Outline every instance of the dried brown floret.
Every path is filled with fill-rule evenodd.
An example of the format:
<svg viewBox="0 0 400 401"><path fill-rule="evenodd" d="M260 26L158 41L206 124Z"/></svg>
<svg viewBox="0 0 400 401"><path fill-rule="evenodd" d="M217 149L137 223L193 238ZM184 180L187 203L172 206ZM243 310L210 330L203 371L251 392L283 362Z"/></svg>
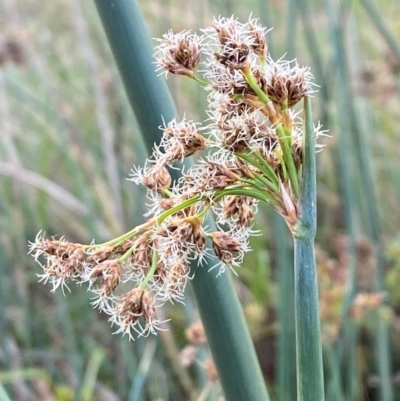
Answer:
<svg viewBox="0 0 400 401"><path fill-rule="evenodd" d="M232 265L235 255L243 250L243 245L235 238L231 235L225 232L219 231L210 234L212 240L212 244L214 251L216 255L221 261L227 265Z"/></svg>
<svg viewBox="0 0 400 401"><path fill-rule="evenodd" d="M201 52L201 37L198 36L185 31L175 34L171 31L166 34L164 34L160 44L157 48L156 56L159 67L162 68L171 73L179 75L184 75L192 78L194 76L194 72L200 60Z"/></svg>

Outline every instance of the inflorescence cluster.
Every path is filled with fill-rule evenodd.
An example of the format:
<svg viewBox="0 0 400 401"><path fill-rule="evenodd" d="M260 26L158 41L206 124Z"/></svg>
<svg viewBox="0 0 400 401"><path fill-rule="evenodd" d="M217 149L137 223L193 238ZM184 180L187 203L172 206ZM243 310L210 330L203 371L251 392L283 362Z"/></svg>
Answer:
<svg viewBox="0 0 400 401"><path fill-rule="evenodd" d="M243 24L232 18L215 18L212 27L204 29L201 36L186 31L176 34L170 31L160 39L156 54L158 68L174 74L183 75L196 80L208 91L209 117L207 124L202 126L186 119L170 122L164 127L161 141L144 167L134 169L130 179L135 183L146 186L150 203L146 222L117 238L102 244L83 245L56 238L47 239L40 233L30 247L30 253L43 267L42 281L51 283L54 291L57 287L66 287L68 281L87 283L94 296L92 304L110 316L109 320L118 327L117 332L128 334L130 338L157 332L162 322L157 318L156 309L167 301L183 302L186 284L195 272L190 270L190 262L197 259L201 265L204 258L216 258L214 266L220 275L228 267L233 269L241 264L245 252L249 250L248 239L252 232L253 218L259 201L266 202L282 215L292 230L298 217L299 180L303 154L303 123L292 107L314 91L309 68L299 66L296 61L273 60L269 55L265 36L268 31L253 19ZM169 170L188 157L205 150L209 151L207 155L181 174L181 178L173 183ZM217 231L208 229L204 219L211 212L217 224ZM129 283L129 292L123 292L121 283ZM314 129L317 137L321 132L319 126Z"/></svg>

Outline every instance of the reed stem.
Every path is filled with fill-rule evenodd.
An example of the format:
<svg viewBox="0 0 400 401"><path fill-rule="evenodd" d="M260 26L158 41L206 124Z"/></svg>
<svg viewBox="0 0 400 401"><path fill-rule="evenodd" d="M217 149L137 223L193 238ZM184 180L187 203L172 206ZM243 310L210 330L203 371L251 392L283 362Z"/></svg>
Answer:
<svg viewBox="0 0 400 401"><path fill-rule="evenodd" d="M314 127L312 120L310 100L305 97L304 136L304 151L303 174L300 197L300 213L299 220L293 232L295 251L295 279L296 343L297 365L297 401L324 401L324 387L321 342L319 311L318 287L314 249L314 242L316 227L316 183Z"/></svg>

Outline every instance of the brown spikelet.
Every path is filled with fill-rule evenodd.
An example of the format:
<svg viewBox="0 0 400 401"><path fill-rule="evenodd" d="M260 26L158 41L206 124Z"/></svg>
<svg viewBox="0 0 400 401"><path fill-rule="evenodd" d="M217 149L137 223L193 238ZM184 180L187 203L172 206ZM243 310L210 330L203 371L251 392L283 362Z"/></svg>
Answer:
<svg viewBox="0 0 400 401"><path fill-rule="evenodd" d="M202 322L199 320L190 325L185 331L185 334L187 339L191 344L198 345L203 345L207 343L207 341L204 329Z"/></svg>

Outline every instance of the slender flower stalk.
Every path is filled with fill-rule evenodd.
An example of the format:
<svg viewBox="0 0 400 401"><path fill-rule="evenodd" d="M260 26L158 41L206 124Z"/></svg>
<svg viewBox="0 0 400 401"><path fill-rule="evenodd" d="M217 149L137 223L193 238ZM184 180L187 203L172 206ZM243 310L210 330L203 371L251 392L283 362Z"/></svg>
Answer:
<svg viewBox="0 0 400 401"><path fill-rule="evenodd" d="M94 294L92 305L107 314L112 325L117 326L116 332L128 335L130 339L156 333L163 328L156 309L168 302L183 302L186 285L197 271L189 266L194 259L201 265L204 260L214 260L213 269L218 277L227 270L238 271L249 248L249 237L256 233L252 228L258 202L266 203L283 216L296 241L296 269L300 274L296 289L299 315L303 315L304 287L309 271L302 268L312 265L313 232L315 220L311 221L310 201L305 188L312 188L315 195L315 169L307 164L314 153L313 140L321 134L320 126L314 127L310 119L309 101L307 101L305 125L293 107L314 92L309 69L281 60L274 62L268 54L265 28L253 19L243 24L232 17L214 19L212 27L203 30L202 36L185 31L175 34L171 31L158 40L156 51L156 65L167 73L184 76L201 83L208 92L209 118L203 125L184 119L180 121L174 119L162 127L162 138L143 167L135 167L130 177L131 182L147 188L149 210L146 222L103 244L82 245L55 238L47 239L41 232L30 246L30 252L43 268L41 279L57 287L68 288L68 282L88 283L89 290ZM202 152L202 157L188 169L183 169L180 179L173 180L168 168L179 169L184 160ZM298 315L298 339L307 338L307 328L303 326ZM206 218L213 215L217 228L208 228ZM316 356L321 346L315 331ZM304 353L303 343L299 340L297 352ZM318 320L313 303L311 313ZM206 238L210 240L211 248L207 247ZM127 282L130 289L125 293Z"/></svg>

